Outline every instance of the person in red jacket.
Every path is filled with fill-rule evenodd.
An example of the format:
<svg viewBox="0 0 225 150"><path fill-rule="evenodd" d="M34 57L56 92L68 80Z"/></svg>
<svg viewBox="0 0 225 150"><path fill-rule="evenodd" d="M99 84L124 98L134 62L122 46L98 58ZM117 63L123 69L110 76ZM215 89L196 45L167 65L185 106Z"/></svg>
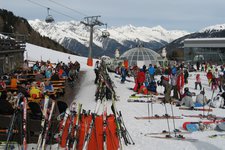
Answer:
<svg viewBox="0 0 225 150"><path fill-rule="evenodd" d="M210 69L207 73L207 75L206 75L208 80L209 86L211 85L211 81L213 77L213 75Z"/></svg>
<svg viewBox="0 0 225 150"><path fill-rule="evenodd" d="M200 79L200 74L197 74L196 76L195 89L196 91L197 89L198 84L200 87L200 91L202 89L201 78Z"/></svg>
<svg viewBox="0 0 225 150"><path fill-rule="evenodd" d="M181 68L179 75L178 73L177 82L177 88L180 98L181 99L182 99L184 84L184 74L182 69Z"/></svg>
<svg viewBox="0 0 225 150"><path fill-rule="evenodd" d="M137 90L138 92L141 86L142 86L145 81L145 74L143 70L144 69L140 69L140 70L137 75L137 82L138 86Z"/></svg>

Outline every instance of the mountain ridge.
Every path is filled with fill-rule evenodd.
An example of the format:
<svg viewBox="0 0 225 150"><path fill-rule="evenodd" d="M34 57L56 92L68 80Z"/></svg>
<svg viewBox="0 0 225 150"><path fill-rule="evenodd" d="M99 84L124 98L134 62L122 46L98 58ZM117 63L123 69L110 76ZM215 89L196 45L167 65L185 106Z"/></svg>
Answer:
<svg viewBox="0 0 225 150"><path fill-rule="evenodd" d="M93 53L95 57L103 55L114 56L115 49L119 49L121 53L122 53L131 48L137 46L141 42L144 46L155 50L182 36L189 34L188 32L184 31L174 30L168 31L161 26L157 26L152 28L144 27L135 27L131 25L127 25L125 26L108 28L107 31L111 34L109 38L101 38L102 31L105 31L106 29L102 28L94 28L93 41ZM35 20L29 20L30 25L38 32L42 35L50 38L61 44L65 47L75 51L76 53L80 53L83 57L88 55L89 39L89 28L78 22L73 21L65 22L60 22L49 24L43 21L37 19Z"/></svg>

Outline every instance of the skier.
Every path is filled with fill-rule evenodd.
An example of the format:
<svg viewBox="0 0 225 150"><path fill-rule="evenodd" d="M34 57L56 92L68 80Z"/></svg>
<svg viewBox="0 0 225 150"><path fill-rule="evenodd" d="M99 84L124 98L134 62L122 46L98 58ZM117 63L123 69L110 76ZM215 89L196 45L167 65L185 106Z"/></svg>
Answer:
<svg viewBox="0 0 225 150"><path fill-rule="evenodd" d="M201 107L207 104L208 103L208 99L206 98L205 93L204 91L201 91L196 97L195 107Z"/></svg>
<svg viewBox="0 0 225 150"><path fill-rule="evenodd" d="M219 92L222 92L222 88L224 91L225 89L223 89L223 87L225 83L225 79L223 73L224 72L220 72L219 76L218 81Z"/></svg>
<svg viewBox="0 0 225 150"><path fill-rule="evenodd" d="M44 83L44 93L47 92L54 92L54 90L53 86L49 80L46 80Z"/></svg>
<svg viewBox="0 0 225 150"><path fill-rule="evenodd" d="M97 84L98 83L99 75L99 68L100 66L99 61L96 61L94 68L95 76L96 74L95 82L93 83Z"/></svg>
<svg viewBox="0 0 225 150"><path fill-rule="evenodd" d="M210 99L209 105L214 108L219 108L222 107L220 108L224 107L224 99L219 93L218 95L211 100Z"/></svg>
<svg viewBox="0 0 225 150"><path fill-rule="evenodd" d="M218 86L217 80L213 74L213 76L211 80L211 89L212 91L217 90L217 86Z"/></svg>
<svg viewBox="0 0 225 150"><path fill-rule="evenodd" d="M141 86L142 86L145 81L145 74L143 70L144 69L140 69L139 73L138 71L137 79L137 83L138 87L137 86L137 91L139 91Z"/></svg>
<svg viewBox="0 0 225 150"><path fill-rule="evenodd" d="M74 82L76 75L76 71L74 67L74 66L69 70L68 77L68 82L71 83L72 86L74 83Z"/></svg>
<svg viewBox="0 0 225 150"><path fill-rule="evenodd" d="M165 96L165 101L163 102L168 103L171 101L171 96L170 98L172 86L169 84L169 77L163 76L161 76L161 81L160 85L161 85L166 89L164 90Z"/></svg>
<svg viewBox="0 0 225 150"><path fill-rule="evenodd" d="M10 87L13 88L17 88L17 85L18 81L16 77L16 75L13 75L10 81Z"/></svg>
<svg viewBox="0 0 225 150"><path fill-rule="evenodd" d="M184 84L184 76L183 71L181 68L180 73L178 73L177 82L177 89L180 97L180 101L182 99Z"/></svg>
<svg viewBox="0 0 225 150"><path fill-rule="evenodd" d="M149 69L148 69L150 77L150 82L154 80L155 70L154 66L151 65L153 64L149 64Z"/></svg>
<svg viewBox="0 0 225 150"><path fill-rule="evenodd" d="M197 67L198 72L200 67L200 63L201 62L197 61L196 65Z"/></svg>
<svg viewBox="0 0 225 150"><path fill-rule="evenodd" d="M121 68L121 83L124 83L126 81L127 71L124 65L122 65Z"/></svg>
<svg viewBox="0 0 225 150"><path fill-rule="evenodd" d="M211 81L213 77L213 75L210 69L207 73L207 75L206 75L208 80L209 86L211 85Z"/></svg>
<svg viewBox="0 0 225 150"><path fill-rule="evenodd" d="M195 89L196 91L197 89L198 84L200 87L200 91L202 89L201 78L200 79L200 74L197 74L196 76Z"/></svg>
<svg viewBox="0 0 225 150"><path fill-rule="evenodd" d="M192 97L192 93L190 92L188 87L185 87L184 90L184 95L181 102L180 101L180 105L185 105L187 107L194 108L195 105L194 104Z"/></svg>
<svg viewBox="0 0 225 150"><path fill-rule="evenodd" d="M31 97L35 99L36 98L40 98L41 96L41 92L39 88L38 88L36 83L34 81L31 86L30 91L29 93Z"/></svg>
<svg viewBox="0 0 225 150"><path fill-rule="evenodd" d="M171 82L171 84L173 92L173 98L178 99L179 99L178 96L177 83L177 75L175 71L172 71L175 69L172 69Z"/></svg>
<svg viewBox="0 0 225 150"><path fill-rule="evenodd" d="M185 70L184 71L184 83L187 84L188 84L188 80L189 74L187 69Z"/></svg>

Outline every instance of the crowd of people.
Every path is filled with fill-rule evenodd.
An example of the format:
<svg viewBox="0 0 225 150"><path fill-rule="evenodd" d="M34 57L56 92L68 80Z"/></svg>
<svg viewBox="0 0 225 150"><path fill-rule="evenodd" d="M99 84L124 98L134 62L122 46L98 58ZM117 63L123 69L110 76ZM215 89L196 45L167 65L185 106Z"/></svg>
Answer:
<svg viewBox="0 0 225 150"><path fill-rule="evenodd" d="M66 82L74 84L74 82L78 77L80 69L80 63L77 61L73 62L69 62L68 64L61 62L54 64L49 61L46 62L42 61L40 62L36 61L33 65L25 59L23 66L21 68L10 73L3 74L0 78L0 100L1 104L6 103L10 104L14 109L16 106L18 93L22 93L25 97L32 98L28 100L33 100L36 102L37 99L42 100L45 94L49 94L54 99L61 94L65 93L64 89L65 87L64 83ZM0 110L0 114L8 113L8 111L1 107ZM60 86L56 89L53 85L53 81ZM63 82L55 82L60 80Z"/></svg>
<svg viewBox="0 0 225 150"><path fill-rule="evenodd" d="M213 93L217 91L219 96L221 97L221 106L223 106L223 102L225 98L225 65L219 65L221 66L213 65L208 63L204 63L193 66L188 64L180 63L182 64L175 64L164 67L165 68L159 67L155 67L157 66L150 63L148 67L144 66L140 68L137 66L133 66L129 68L124 67L124 65L119 66L121 68L116 70L116 73L121 75L121 83L125 82L127 76L134 76L135 85L133 89L135 92L145 94L157 94L157 86L164 86L164 92L165 98L164 100L167 104L176 99L177 105L184 105L188 107L196 107L202 106L208 104L213 106L213 100L207 99L205 95L205 91L202 85L202 81L203 74L200 72L205 72L208 82L209 86ZM200 93L190 92L188 85L189 71L195 71L195 87L192 87L196 90L199 89ZM156 81L155 75L161 75L160 80ZM197 96L194 101L193 96ZM215 93L215 97L217 96Z"/></svg>

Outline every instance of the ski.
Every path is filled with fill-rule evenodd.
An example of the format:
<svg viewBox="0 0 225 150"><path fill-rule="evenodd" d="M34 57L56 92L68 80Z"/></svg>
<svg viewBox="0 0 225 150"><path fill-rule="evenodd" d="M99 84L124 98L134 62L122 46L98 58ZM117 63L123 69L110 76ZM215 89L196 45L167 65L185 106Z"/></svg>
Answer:
<svg viewBox="0 0 225 150"><path fill-rule="evenodd" d="M118 116L118 120L120 124L121 131L123 139L124 139L125 145L130 144L131 144L131 141L134 146L135 144L135 143L132 138L127 129L124 122L121 111L119 111L119 114L117 111Z"/></svg>
<svg viewBox="0 0 225 150"><path fill-rule="evenodd" d="M35 149L40 150L42 145L44 133L45 131L46 124L48 117L48 113L47 113L49 102L49 96L45 95L44 103L43 112L42 110L43 117L42 115L41 125L42 129L40 133L38 138L37 147L37 148Z"/></svg>
<svg viewBox="0 0 225 150"><path fill-rule="evenodd" d="M80 128L79 124L80 122L80 118L82 107L82 103L81 105L79 102L77 111L76 122L74 132L73 137L74 135L74 139L71 144L73 145L72 148L72 150L75 150L77 146L78 140L78 132Z"/></svg>
<svg viewBox="0 0 225 150"><path fill-rule="evenodd" d="M157 96L149 95L133 95L129 96L130 99L134 98L132 99L143 98L147 98L145 99L149 98L152 99L150 98L155 98Z"/></svg>
<svg viewBox="0 0 225 150"><path fill-rule="evenodd" d="M182 136L184 135L172 136L167 135L165 136L149 136L149 137L161 139L175 140L184 141L192 142L196 142L199 140L197 139L189 138Z"/></svg>
<svg viewBox="0 0 225 150"><path fill-rule="evenodd" d="M140 119L183 119L183 117L179 116L144 116L142 117L136 117L134 118L139 120Z"/></svg>
<svg viewBox="0 0 225 150"><path fill-rule="evenodd" d="M209 108L208 109L206 108L193 108L183 107L179 107L180 110L188 110L201 111L205 111L212 112L214 110Z"/></svg>
<svg viewBox="0 0 225 150"><path fill-rule="evenodd" d="M77 102L73 101L70 106L70 115L71 113L70 118L70 123L68 129L68 133L66 143L66 149L70 149L71 145L71 142L73 138L73 135L72 130L75 125L74 124L74 119L76 115L76 103Z"/></svg>
<svg viewBox="0 0 225 150"><path fill-rule="evenodd" d="M95 121L96 114L94 113L92 113L92 120L90 124L89 128L86 135L85 136L84 142L82 150L87 150L89 141L91 136Z"/></svg>
<svg viewBox="0 0 225 150"><path fill-rule="evenodd" d="M52 101L51 107L49 111L50 111L48 115L48 116L45 127L44 136L43 135L42 149L46 149L46 144L47 138L49 131L49 130L51 126L51 121L55 106L56 102L57 101L53 100Z"/></svg>
<svg viewBox="0 0 225 150"><path fill-rule="evenodd" d="M225 136L225 134L214 134L207 137L211 138L222 137L224 138Z"/></svg>
<svg viewBox="0 0 225 150"><path fill-rule="evenodd" d="M137 99L128 99L127 102L132 103L153 103L153 101L151 100L143 100L139 99L141 100Z"/></svg>
<svg viewBox="0 0 225 150"><path fill-rule="evenodd" d="M205 118L211 120L217 120L218 119L225 120L225 117L223 117L212 115L204 115L200 114L196 115L188 115L182 114L182 116L187 117L200 118Z"/></svg>
<svg viewBox="0 0 225 150"><path fill-rule="evenodd" d="M153 98L164 96L164 95L165 94L152 92L146 95L134 93L135 94L130 95L130 97L134 97L143 98L151 98L155 97Z"/></svg>
<svg viewBox="0 0 225 150"><path fill-rule="evenodd" d="M66 122L70 114L70 112L69 108L67 108L65 113L64 116L63 121L62 119L62 124L59 130L58 139L58 150L59 148L62 140L62 136L64 128L66 124Z"/></svg>
<svg viewBox="0 0 225 150"><path fill-rule="evenodd" d="M106 136L107 121L107 106L106 99L104 99L103 104L103 116L102 114L103 118L103 149L106 150L107 150L107 144L106 146L107 140L106 142L107 137L106 139L107 134Z"/></svg>
<svg viewBox="0 0 225 150"><path fill-rule="evenodd" d="M190 132L184 131L179 131L181 130L171 132L164 130L162 132L158 132L148 133L144 134L144 136L159 135L163 135L170 134L176 134L174 133L179 134L190 134Z"/></svg>
<svg viewBox="0 0 225 150"><path fill-rule="evenodd" d="M25 97L23 97L23 122L22 120L23 124L23 150L27 150L27 98Z"/></svg>

